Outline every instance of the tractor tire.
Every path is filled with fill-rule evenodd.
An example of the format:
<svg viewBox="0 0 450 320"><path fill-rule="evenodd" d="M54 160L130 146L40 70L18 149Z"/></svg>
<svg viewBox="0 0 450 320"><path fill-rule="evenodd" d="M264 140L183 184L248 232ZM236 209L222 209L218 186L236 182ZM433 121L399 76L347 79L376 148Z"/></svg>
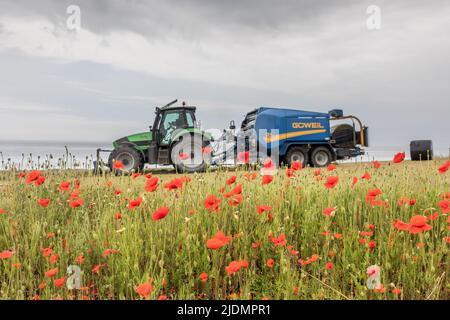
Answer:
<svg viewBox="0 0 450 320"><path fill-rule="evenodd" d="M298 146L295 146L290 148L286 154L285 159L286 163L290 166L296 161L298 161L302 163L302 167L306 167L307 164L309 160L308 157L308 153L306 149L302 147Z"/></svg>
<svg viewBox="0 0 450 320"><path fill-rule="evenodd" d="M311 155L311 163L313 167L325 167L329 165L332 161L333 160L333 156L329 149L325 147L317 147L312 150Z"/></svg>
<svg viewBox="0 0 450 320"><path fill-rule="evenodd" d="M144 166L144 162L141 153L137 150L131 146L121 146L110 153L108 161L108 165L110 169L118 174L122 173L123 174L129 174L133 172L138 172L142 171ZM123 163L124 167L123 169L114 169L113 166L115 161L120 160Z"/></svg>
<svg viewBox="0 0 450 320"><path fill-rule="evenodd" d="M211 162L211 156L203 153L203 147L209 146L209 144L205 144L200 139L199 141L191 136L183 136L180 141L176 142L171 148L170 154L170 158L171 162L174 166L177 172L189 173L202 172L206 171L207 168Z"/></svg>

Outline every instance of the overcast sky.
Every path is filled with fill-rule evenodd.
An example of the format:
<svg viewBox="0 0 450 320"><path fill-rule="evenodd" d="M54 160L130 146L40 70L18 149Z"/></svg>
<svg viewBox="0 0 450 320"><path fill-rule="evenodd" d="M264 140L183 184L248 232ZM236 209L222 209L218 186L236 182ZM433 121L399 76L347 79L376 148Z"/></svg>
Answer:
<svg viewBox="0 0 450 320"><path fill-rule="evenodd" d="M176 98L197 106L204 128L225 128L232 119L240 122L247 111L259 106L275 106L326 112L333 108L342 108L348 114L357 114L370 128L372 145L407 145L411 139L433 139L437 147L450 147L450 0L421 1L417 0L378 1L374 0L304 1L232 1L192 0L174 1L62 0L0 1L0 139L90 141L110 141L133 132L145 131L153 121L154 108ZM68 30L66 9L71 3L81 7L81 30ZM368 5L377 5L381 10L381 30L368 30L366 23L369 16L366 12Z"/></svg>

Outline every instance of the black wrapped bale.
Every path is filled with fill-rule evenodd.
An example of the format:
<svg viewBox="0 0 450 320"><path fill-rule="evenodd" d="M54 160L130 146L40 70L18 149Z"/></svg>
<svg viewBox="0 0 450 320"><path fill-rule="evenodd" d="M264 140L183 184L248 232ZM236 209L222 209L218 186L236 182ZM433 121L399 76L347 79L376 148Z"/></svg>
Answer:
<svg viewBox="0 0 450 320"><path fill-rule="evenodd" d="M411 160L414 161L418 161L423 160L421 161L432 160L433 158L433 145L431 140L415 140L410 142L410 150Z"/></svg>

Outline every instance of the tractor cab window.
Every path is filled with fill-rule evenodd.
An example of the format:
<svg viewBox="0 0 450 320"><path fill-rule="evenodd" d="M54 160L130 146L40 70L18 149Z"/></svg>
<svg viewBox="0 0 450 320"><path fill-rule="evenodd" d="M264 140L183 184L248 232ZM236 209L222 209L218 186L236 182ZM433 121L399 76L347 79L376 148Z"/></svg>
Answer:
<svg viewBox="0 0 450 320"><path fill-rule="evenodd" d="M167 112L164 116L161 123L160 130L161 144L169 144L170 142L171 135L174 130L185 127L186 123L183 113L179 111L174 111L170 112Z"/></svg>
<svg viewBox="0 0 450 320"><path fill-rule="evenodd" d="M186 116L187 124L188 127L195 127L195 122L192 112L186 112Z"/></svg>

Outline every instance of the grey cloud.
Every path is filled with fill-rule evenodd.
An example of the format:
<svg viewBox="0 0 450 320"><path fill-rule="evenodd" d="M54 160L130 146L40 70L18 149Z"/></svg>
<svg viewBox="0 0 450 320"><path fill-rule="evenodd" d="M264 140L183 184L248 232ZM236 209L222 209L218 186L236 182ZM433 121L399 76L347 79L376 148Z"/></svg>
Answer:
<svg viewBox="0 0 450 320"><path fill-rule="evenodd" d="M256 86L242 85L240 78L232 79L232 84L218 84L214 75L200 81L117 69L113 66L83 61L67 64L56 63L50 59L28 57L12 50L0 56L0 95L19 97L39 105L57 106L77 119L105 119L102 136L112 140L120 133L146 129L153 116L153 107L173 98L187 99L191 103L199 105L199 117L203 119L206 127L224 127L230 119L240 120L245 112L260 105L298 108L326 111L334 107L342 107L346 113L358 114L371 128L371 141L375 144L405 144L413 138L432 138L439 145L447 147L450 134L448 123L450 116L450 65L447 60L450 55L449 26L450 3L444 0L428 1L375 1L371 0L317 1L206 1L196 0L174 1L63 0L23 1L0 1L1 9L0 18L5 15L27 19L45 18L62 27L67 16L65 12L67 5L75 3L82 8L82 27L98 34L106 34L117 31L128 31L142 35L150 42L181 39L180 43L196 43L226 51L231 58L226 68L237 69L241 75L256 74ZM382 7L382 31L371 33L365 29L365 8L372 3ZM208 67L209 62L215 62L219 58L209 53L197 68ZM270 53L263 65L254 63L255 58L266 52ZM238 47L247 52L240 52L229 45L235 42L246 44ZM269 81L278 85L262 89L257 86ZM185 59L182 45L178 54L180 62ZM286 57L282 54L292 49L299 50ZM140 128L129 126L138 119ZM8 27L0 23L0 34ZM263 41L280 40L265 46ZM108 125L115 121L119 124L108 129ZM68 132L63 137L77 139Z"/></svg>

